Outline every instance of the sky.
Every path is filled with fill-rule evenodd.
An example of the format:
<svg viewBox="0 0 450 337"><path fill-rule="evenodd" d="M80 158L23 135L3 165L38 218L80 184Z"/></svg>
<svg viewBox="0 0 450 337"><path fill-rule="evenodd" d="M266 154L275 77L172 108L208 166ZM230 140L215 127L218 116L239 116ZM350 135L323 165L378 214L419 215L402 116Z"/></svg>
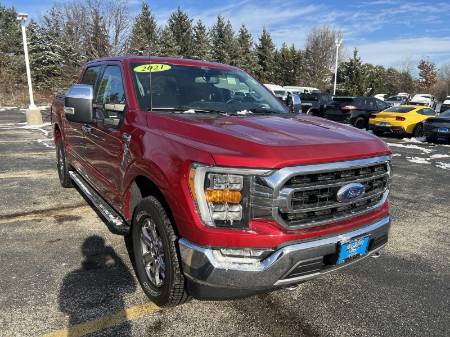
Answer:
<svg viewBox="0 0 450 337"><path fill-rule="evenodd" d="M278 47L284 42L300 48L304 46L307 34L312 27L325 24L343 30L345 55L350 56L354 47L359 50L362 60L366 62L399 68L403 67L407 64L415 66L421 58L427 57L439 66L450 62L450 0L444 1L424 0L420 1L396 0L365 0L361 1L345 0L312 1L296 0L196 0L173 1L163 0L154 0L149 2L154 14L160 24L164 24L172 11L179 6L195 19L200 19L209 26L213 24L219 14L231 20L236 31L242 23L247 26L256 40L264 26L271 34ZM37 20L55 3L65 2L61 0L28 0L0 0L1 4L15 7L18 11L27 12ZM138 12L142 2L141 0L128 0L132 16Z"/></svg>

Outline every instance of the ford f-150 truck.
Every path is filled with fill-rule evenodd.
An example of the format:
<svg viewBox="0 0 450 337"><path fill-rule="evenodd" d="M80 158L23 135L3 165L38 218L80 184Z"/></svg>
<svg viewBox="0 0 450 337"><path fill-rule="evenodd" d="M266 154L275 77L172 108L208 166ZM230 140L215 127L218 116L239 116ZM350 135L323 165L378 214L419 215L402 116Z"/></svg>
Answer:
<svg viewBox="0 0 450 337"><path fill-rule="evenodd" d="M293 286L320 275L340 268L371 255L376 256L387 242L390 223L388 196L391 176L390 151L382 141L367 132L316 117L293 113L257 80L238 68L217 63L168 57L120 57L95 60L84 65L78 82L63 95L55 97L52 106L58 173L63 188L76 185L104 217L105 222L113 232L123 234L130 245L136 273L142 287L151 300L161 306L179 305L191 297L202 299L231 299Z"/></svg>

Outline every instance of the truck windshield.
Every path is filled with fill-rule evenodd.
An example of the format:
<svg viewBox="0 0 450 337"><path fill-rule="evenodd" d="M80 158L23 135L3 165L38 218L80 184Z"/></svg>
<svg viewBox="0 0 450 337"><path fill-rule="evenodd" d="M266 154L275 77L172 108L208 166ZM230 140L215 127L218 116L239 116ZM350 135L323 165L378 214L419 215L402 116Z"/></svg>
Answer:
<svg viewBox="0 0 450 337"><path fill-rule="evenodd" d="M235 69L221 69L205 67L175 65L163 63L132 63L131 68L136 97L142 110L198 110L202 112L249 113L288 113L288 109L265 88L245 72Z"/></svg>

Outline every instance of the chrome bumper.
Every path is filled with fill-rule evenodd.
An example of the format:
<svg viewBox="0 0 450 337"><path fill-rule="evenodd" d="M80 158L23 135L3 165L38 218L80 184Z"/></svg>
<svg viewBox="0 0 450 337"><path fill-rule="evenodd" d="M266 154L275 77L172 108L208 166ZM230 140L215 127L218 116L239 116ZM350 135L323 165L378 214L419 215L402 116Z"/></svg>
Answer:
<svg viewBox="0 0 450 337"><path fill-rule="evenodd" d="M180 251L184 273L191 287L194 297L214 299L222 299L246 296L256 293L302 282L334 270L347 266L352 263L360 260L377 252L386 244L390 225L390 217L386 216L368 225L353 231L322 239L284 246L274 251L262 260L252 258L223 256L218 248L201 247L185 239L179 239ZM362 236L369 236L370 240L368 254L342 265L335 265L338 253L338 243L347 241Z"/></svg>

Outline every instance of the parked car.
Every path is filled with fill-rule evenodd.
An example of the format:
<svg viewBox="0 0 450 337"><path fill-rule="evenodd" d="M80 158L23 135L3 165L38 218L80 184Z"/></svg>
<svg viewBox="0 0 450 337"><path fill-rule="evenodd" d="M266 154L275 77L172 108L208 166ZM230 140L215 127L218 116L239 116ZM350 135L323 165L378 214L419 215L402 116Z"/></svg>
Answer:
<svg viewBox="0 0 450 337"><path fill-rule="evenodd" d="M91 61L84 66L80 79L65 95L56 97L51 106L59 178L62 186L69 187L76 184L103 216L111 231L125 235L139 281L148 297L159 306L179 305L192 296L201 299L231 299L291 286L342 267L378 252L387 242L390 223L388 198L391 175L390 150L384 142L369 133L302 114L293 114L250 75L234 67L205 61L163 57L116 57Z"/></svg>
<svg viewBox="0 0 450 337"><path fill-rule="evenodd" d="M388 97L385 101L388 105L393 106L404 105L408 103L408 98L404 96L396 95L397 96L392 96Z"/></svg>
<svg viewBox="0 0 450 337"><path fill-rule="evenodd" d="M285 101L287 97L288 91L281 86L273 84L264 84L273 94L281 100Z"/></svg>
<svg viewBox="0 0 450 337"><path fill-rule="evenodd" d="M316 93L320 92L320 89L314 87L310 87L292 86L284 86L283 88L286 90L299 93Z"/></svg>
<svg viewBox="0 0 450 337"><path fill-rule="evenodd" d="M450 110L450 96L447 96L445 100L443 102L440 107L440 111L438 112L442 113L448 110Z"/></svg>
<svg viewBox="0 0 450 337"><path fill-rule="evenodd" d="M359 96L357 97L335 97L328 103L324 113L324 117L331 120L347 124L350 124L361 129L367 129L369 124L369 117L370 115L384 110L390 106L384 102L373 97Z"/></svg>
<svg viewBox="0 0 450 337"><path fill-rule="evenodd" d="M401 92L397 94L397 96L401 96L406 98L407 102L408 101L411 99L411 95L408 93Z"/></svg>
<svg viewBox="0 0 450 337"><path fill-rule="evenodd" d="M441 114L437 117L433 117L428 119L424 122L424 134L427 141L431 142L435 141L439 139L443 139L449 141L450 139L450 108Z"/></svg>
<svg viewBox="0 0 450 337"><path fill-rule="evenodd" d="M302 112L307 114L322 117L326 108L328 103L332 100L332 95L328 93L301 93L300 96L301 100Z"/></svg>
<svg viewBox="0 0 450 337"><path fill-rule="evenodd" d="M434 96L429 94L416 94L410 101L409 103L413 105L419 105L426 106L430 107L434 109L436 106L436 100Z"/></svg>
<svg viewBox="0 0 450 337"><path fill-rule="evenodd" d="M424 122L430 118L436 116L436 112L432 109L428 107L418 106L405 105L401 106L397 106L389 108L380 113L372 115L370 118L370 127L374 132L375 134L380 135L386 132L389 132L401 134L409 134L418 137L422 137L424 132Z"/></svg>
<svg viewBox="0 0 450 337"><path fill-rule="evenodd" d="M374 95L374 97L383 101L385 101L387 94L378 94Z"/></svg>

